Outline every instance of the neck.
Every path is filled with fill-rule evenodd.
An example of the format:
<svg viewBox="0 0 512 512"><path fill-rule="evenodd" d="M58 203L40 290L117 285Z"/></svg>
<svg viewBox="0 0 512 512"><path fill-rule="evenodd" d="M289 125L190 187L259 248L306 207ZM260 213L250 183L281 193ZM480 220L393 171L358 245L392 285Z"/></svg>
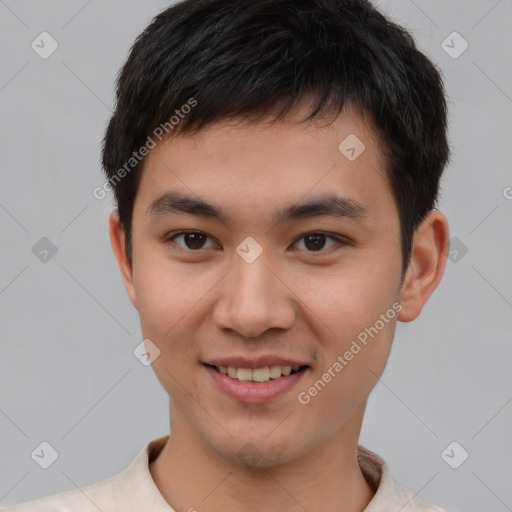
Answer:
<svg viewBox="0 0 512 512"><path fill-rule="evenodd" d="M357 443L366 404L362 404L359 411L330 438L324 440L302 455L291 460L261 467L246 466L229 456L211 448L177 410L172 410L171 434L168 441L158 456L149 466L152 477L165 500L177 511L217 512L242 509L247 512L258 512L262 510L272 512L363 512L375 494L365 479L357 461Z"/></svg>

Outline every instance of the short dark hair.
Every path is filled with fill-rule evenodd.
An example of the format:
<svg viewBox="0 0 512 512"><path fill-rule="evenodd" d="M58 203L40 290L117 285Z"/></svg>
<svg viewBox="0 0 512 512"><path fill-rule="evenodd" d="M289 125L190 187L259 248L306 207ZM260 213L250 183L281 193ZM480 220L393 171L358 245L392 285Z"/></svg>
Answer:
<svg viewBox="0 0 512 512"><path fill-rule="evenodd" d="M256 121L274 112L279 120L304 97L314 98L313 109L305 121L331 112L337 117L348 103L363 111L378 134L386 160L386 170L400 217L403 278L410 259L414 231L437 201L440 177L449 158L447 135L447 109L441 72L416 46L410 32L388 19L367 0L185 0L174 4L156 16L134 42L127 60L117 76L115 110L107 128L102 149L102 163L109 182L115 185L114 192L120 219L126 234L126 252L132 262L132 212L144 160L133 160L134 153L164 128L169 135L183 133L192 134L211 123L229 118ZM183 112L175 126L169 119ZM133 171L127 173L127 161L132 161ZM197 107L183 110L195 100ZM118 178L124 165L123 179Z"/></svg>

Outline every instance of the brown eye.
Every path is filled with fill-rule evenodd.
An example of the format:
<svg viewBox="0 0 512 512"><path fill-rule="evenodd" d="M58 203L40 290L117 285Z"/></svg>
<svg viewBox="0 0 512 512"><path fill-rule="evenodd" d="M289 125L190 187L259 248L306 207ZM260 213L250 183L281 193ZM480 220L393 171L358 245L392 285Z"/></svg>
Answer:
<svg viewBox="0 0 512 512"><path fill-rule="evenodd" d="M315 251L321 249L322 249L325 244L326 237L322 234L311 234L304 237L305 241L305 246L309 249Z"/></svg>
<svg viewBox="0 0 512 512"><path fill-rule="evenodd" d="M321 232L315 232L311 233L304 234L300 239L300 241L304 240L304 244L307 252L328 252L323 250L325 248L326 242L329 239L333 240L334 244L329 247L327 247L328 249L336 245L343 245L343 241L335 237L325 234Z"/></svg>
<svg viewBox="0 0 512 512"><path fill-rule="evenodd" d="M204 243L206 236L202 234L198 233L187 233L183 235L185 243L189 249L200 249Z"/></svg>
<svg viewBox="0 0 512 512"><path fill-rule="evenodd" d="M182 237L184 245L177 244L179 247L186 250L197 251L205 248L204 244L209 235L204 234L204 233L192 231L182 231L172 236L167 239L168 242L173 242L177 239Z"/></svg>

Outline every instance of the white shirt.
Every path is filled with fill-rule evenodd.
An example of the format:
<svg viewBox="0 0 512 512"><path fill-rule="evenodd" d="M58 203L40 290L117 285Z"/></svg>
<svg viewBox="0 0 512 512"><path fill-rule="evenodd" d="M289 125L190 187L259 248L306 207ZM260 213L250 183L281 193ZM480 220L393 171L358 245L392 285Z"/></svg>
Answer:
<svg viewBox="0 0 512 512"><path fill-rule="evenodd" d="M164 499L154 481L149 470L149 462L157 457L167 441L169 434L148 442L131 463L122 471L103 480L78 488L13 505L1 510L8 512L96 512L100 511L105 512L176 512ZM365 477L376 493L364 512L456 512L438 506L420 498L411 491L395 483L392 479L387 465L382 458L359 444L358 449L358 462Z"/></svg>

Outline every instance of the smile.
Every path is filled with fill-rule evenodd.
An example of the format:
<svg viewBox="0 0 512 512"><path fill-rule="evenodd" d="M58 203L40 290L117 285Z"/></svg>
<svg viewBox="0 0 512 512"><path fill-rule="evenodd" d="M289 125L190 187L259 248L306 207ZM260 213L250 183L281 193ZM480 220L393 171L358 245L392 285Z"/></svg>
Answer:
<svg viewBox="0 0 512 512"><path fill-rule="evenodd" d="M229 366L230 367L207 365L215 369L219 374L226 375L232 379L241 381L266 382L272 379L277 379L283 376L292 375L309 367L307 365L301 366L284 366L276 365L253 369L249 368L240 368Z"/></svg>
<svg viewBox="0 0 512 512"><path fill-rule="evenodd" d="M275 366L251 369L252 368L220 367L208 364L203 365L216 387L216 388L235 401L248 404L261 404L276 398L292 388L310 371L310 366Z"/></svg>

